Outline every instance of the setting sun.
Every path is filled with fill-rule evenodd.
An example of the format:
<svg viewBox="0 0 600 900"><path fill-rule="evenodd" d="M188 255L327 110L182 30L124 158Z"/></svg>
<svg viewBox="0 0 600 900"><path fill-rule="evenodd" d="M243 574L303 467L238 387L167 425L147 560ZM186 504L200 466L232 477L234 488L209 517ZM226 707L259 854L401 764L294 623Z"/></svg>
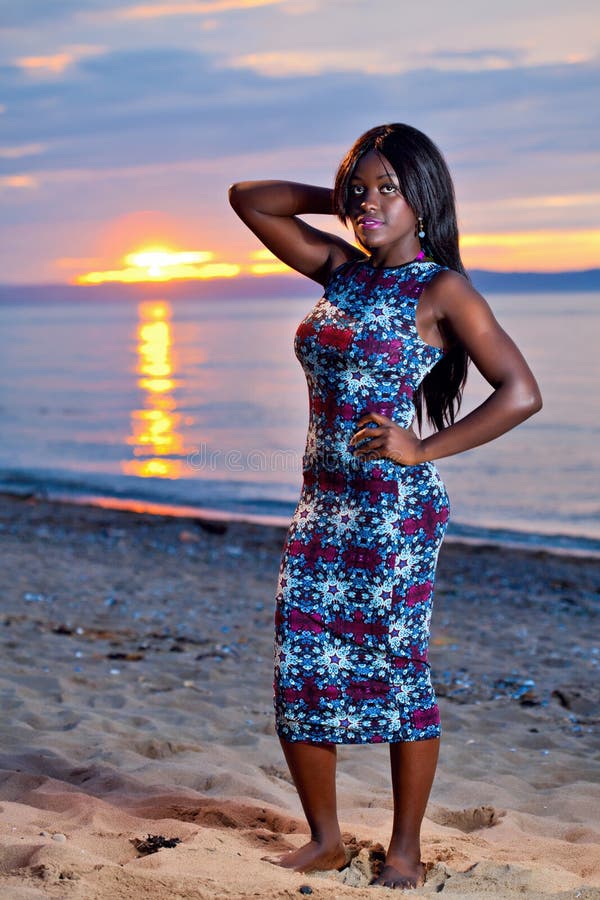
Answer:
<svg viewBox="0 0 600 900"><path fill-rule="evenodd" d="M163 248L153 248L141 252L129 254L125 257L125 261L128 265L147 270L149 276L158 279L172 271L175 267L186 266L209 261L213 254L207 251L173 252Z"/></svg>
<svg viewBox="0 0 600 900"><path fill-rule="evenodd" d="M211 251L176 251L164 246L152 246L128 253L123 258L124 268L89 272L75 277L78 284L98 284L106 282L132 283L139 282L163 282L178 279L205 279L237 276L240 271L240 266L233 263L213 262L215 254Z"/></svg>

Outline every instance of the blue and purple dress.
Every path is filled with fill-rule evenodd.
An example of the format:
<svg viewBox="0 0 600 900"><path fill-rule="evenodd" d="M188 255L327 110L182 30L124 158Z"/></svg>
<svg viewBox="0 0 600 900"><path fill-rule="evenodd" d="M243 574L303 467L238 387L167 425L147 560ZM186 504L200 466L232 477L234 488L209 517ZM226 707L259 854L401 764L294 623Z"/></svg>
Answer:
<svg viewBox="0 0 600 900"><path fill-rule="evenodd" d="M385 458L368 459L355 456L349 443L360 417L373 410L408 428L414 419L413 393L444 352L422 341L416 329L416 308L423 289L444 267L426 259L394 267L376 267L366 258L345 263L332 273L321 298L297 328L293 347L306 375L309 397L309 424L303 460L303 486L283 547L276 594L274 690L277 734L289 741L348 743L412 741L440 736L440 719L427 658L435 569L449 514L449 498L436 468L431 462L406 467Z"/></svg>

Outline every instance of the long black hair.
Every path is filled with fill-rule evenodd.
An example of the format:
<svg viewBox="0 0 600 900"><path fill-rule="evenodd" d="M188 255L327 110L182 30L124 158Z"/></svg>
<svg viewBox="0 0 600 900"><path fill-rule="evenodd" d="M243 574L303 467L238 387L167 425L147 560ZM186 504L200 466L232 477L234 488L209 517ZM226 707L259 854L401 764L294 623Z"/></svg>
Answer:
<svg viewBox="0 0 600 900"><path fill-rule="evenodd" d="M416 216L422 219L426 237L420 242L425 254L438 263L456 271L469 279L460 257L454 187L445 159L433 141L416 128L405 124L393 123L372 128L359 137L339 166L336 176L333 201L334 211L343 223L347 224L349 201L349 185L358 161L367 152L374 150L380 153L392 166L397 176L402 194ZM469 357L461 344L455 342L444 356L425 377L413 396L419 428L422 424L422 412L424 406L429 420L439 431L447 424L452 424L459 409L468 368Z"/></svg>

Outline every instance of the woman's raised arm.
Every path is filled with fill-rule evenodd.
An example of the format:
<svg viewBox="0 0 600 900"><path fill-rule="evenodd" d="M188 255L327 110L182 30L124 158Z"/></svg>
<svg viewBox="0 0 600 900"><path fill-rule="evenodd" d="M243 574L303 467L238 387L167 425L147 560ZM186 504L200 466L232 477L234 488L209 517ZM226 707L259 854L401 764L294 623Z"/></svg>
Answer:
<svg viewBox="0 0 600 900"><path fill-rule="evenodd" d="M253 181L234 183L229 189L229 198L231 205L240 218L269 250L287 265L321 284L325 284L331 271L347 260L361 255L357 248L337 236L311 226L298 217L307 214L332 214L332 189L292 182L271 180L267 181Z"/></svg>

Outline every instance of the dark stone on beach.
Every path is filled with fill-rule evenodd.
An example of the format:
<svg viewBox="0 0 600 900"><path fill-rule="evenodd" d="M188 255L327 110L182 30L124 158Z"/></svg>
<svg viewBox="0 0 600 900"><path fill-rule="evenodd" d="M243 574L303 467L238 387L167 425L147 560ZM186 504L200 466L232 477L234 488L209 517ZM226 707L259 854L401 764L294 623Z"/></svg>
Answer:
<svg viewBox="0 0 600 900"><path fill-rule="evenodd" d="M519 702L521 706L528 707L539 706L541 703L540 697L531 690L529 690L525 693L519 697Z"/></svg>
<svg viewBox="0 0 600 900"><path fill-rule="evenodd" d="M107 654L107 658L114 660L136 661L140 661L145 658L143 653L135 652L114 652Z"/></svg>
<svg viewBox="0 0 600 900"><path fill-rule="evenodd" d="M215 521L203 519L194 519L193 522L206 532L218 535L223 535L227 533L229 526L224 522Z"/></svg>
<svg viewBox="0 0 600 900"><path fill-rule="evenodd" d="M180 838L166 838L161 835L153 835L149 834L145 840L135 839L131 841L140 855L148 855L154 853L163 848L173 848L182 841Z"/></svg>

